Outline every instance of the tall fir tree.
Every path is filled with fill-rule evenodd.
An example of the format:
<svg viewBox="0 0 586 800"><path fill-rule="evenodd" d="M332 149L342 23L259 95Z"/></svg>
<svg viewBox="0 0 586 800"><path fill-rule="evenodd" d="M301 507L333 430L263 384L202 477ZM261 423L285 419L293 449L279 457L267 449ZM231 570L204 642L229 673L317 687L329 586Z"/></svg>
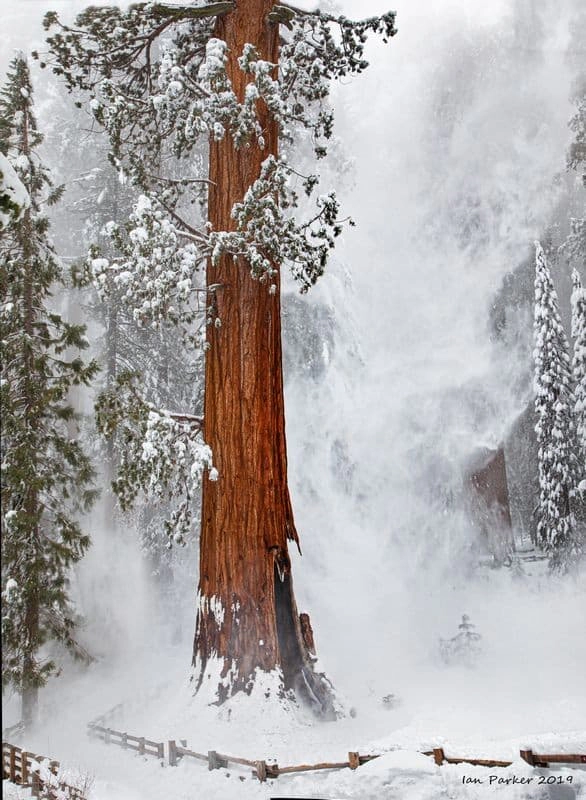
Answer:
<svg viewBox="0 0 586 800"><path fill-rule="evenodd" d="M49 223L43 208L60 199L62 187L53 187L49 174L40 161L38 149L42 141L33 110L33 94L28 65L21 55L13 60L0 99L0 148L15 170L31 201L20 217L13 217L0 238L0 279L2 376L0 392L2 419L2 465L1 484L2 516L2 683L22 693L22 721L28 726L35 720L39 689L57 669L53 645L58 642L78 657L88 656L75 640L76 613L69 596L69 572L90 545L76 518L79 512L88 509L95 497L92 468L78 441L71 439L71 427L76 418L67 398L73 386L89 383L97 371L96 364L68 354L88 347L83 327L68 324L52 307L52 289L63 290L64 273L49 237Z"/></svg>
<svg viewBox="0 0 586 800"><path fill-rule="evenodd" d="M571 231L562 249L570 264L575 266L572 273L572 336L574 340L573 369L575 400L575 420L583 472L586 471L586 291L582 284L578 268L583 269L586 265L586 218L584 214L586 194L586 70L583 54L583 43L586 32L586 10L582 9L572 21L571 30L572 34L569 48L570 64L576 71L571 99L576 109L569 123L573 136L567 155L567 169L576 173L576 191L580 216L571 219Z"/></svg>
<svg viewBox="0 0 586 800"><path fill-rule="evenodd" d="M586 265L586 68L583 56L583 42L586 35L586 9L582 9L571 19L567 61L574 74L571 100L576 110L568 125L573 135L567 155L570 207L570 232L559 250L572 268L572 294L571 298L573 351L572 370L575 399L574 418L576 433L576 449L578 461L578 488L576 493L575 510L578 531L583 543L586 543L586 320L586 301L579 270L583 270Z"/></svg>
<svg viewBox="0 0 586 800"><path fill-rule="evenodd" d="M574 135L567 154L567 163L568 169L576 171L583 186L586 187L586 70L584 66L583 47L583 42L586 31L586 12L582 11L572 22L571 29L571 40L569 48L570 65L575 71L575 75L572 92L571 99L576 108L575 113L569 122L569 126Z"/></svg>
<svg viewBox="0 0 586 800"><path fill-rule="evenodd" d="M576 498L578 467L574 421L574 399L568 340L560 318L557 294L552 281L545 254L539 242L536 242L535 314L534 321L535 348L534 353L535 371L534 382L540 494L537 511L536 544L550 556L550 570L562 573L572 568L582 556L582 541L577 529L574 507Z"/></svg>
<svg viewBox="0 0 586 800"><path fill-rule="evenodd" d="M574 412L576 430L579 452L579 462L581 466L582 480L586 480L586 290L583 286L578 272L575 268L572 273L572 280L573 288L571 297L572 313L572 328L573 348L572 371L573 376L575 401ZM582 491L586 494L586 483Z"/></svg>

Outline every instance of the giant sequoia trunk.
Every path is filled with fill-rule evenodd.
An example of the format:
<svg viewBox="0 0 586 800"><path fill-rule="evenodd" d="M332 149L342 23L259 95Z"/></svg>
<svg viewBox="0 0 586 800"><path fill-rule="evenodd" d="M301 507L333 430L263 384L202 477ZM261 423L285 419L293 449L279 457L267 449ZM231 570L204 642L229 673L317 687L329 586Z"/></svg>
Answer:
<svg viewBox="0 0 586 800"><path fill-rule="evenodd" d="M287 464L283 388L279 281L276 277L277 292L271 295L266 284L252 278L248 263L223 256L217 264L208 263L207 284L219 286L213 294L218 323L209 327L205 377L204 434L212 449L219 480L204 479L201 529L199 603L193 656L199 688L203 681L218 679L216 668L220 666L219 702L238 691L252 689L257 671L282 673L283 686L328 719L335 716L332 687L324 676L314 672L310 641L302 629L293 591L288 541L298 543L287 482ZM233 230L232 207L259 176L263 159L278 151L278 128L261 102L258 111L266 145L262 150L256 142L236 150L229 136L210 144L209 218L215 230ZM254 43L263 59L278 63L279 25L265 21L273 0L239 0L236 10L218 19L214 35L227 43L229 50L228 73L237 96L242 100L247 78L236 63L246 43Z"/></svg>

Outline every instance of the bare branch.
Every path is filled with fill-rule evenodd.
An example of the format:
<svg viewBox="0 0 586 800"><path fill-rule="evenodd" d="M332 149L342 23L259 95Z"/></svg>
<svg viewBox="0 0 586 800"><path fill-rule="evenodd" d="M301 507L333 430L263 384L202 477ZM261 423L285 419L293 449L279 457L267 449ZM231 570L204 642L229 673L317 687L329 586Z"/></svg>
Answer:
<svg viewBox="0 0 586 800"><path fill-rule="evenodd" d="M218 2L207 5L195 7L170 6L163 3L157 3L152 6L150 10L153 15L160 18L169 17L180 19L193 19L210 17L223 15L235 9L235 2L229 0Z"/></svg>
<svg viewBox="0 0 586 800"><path fill-rule="evenodd" d="M162 410L160 413L166 416L168 416L175 421L181 423L188 424L199 430L203 425L203 417L200 417L185 413L178 413L170 412L166 410Z"/></svg>

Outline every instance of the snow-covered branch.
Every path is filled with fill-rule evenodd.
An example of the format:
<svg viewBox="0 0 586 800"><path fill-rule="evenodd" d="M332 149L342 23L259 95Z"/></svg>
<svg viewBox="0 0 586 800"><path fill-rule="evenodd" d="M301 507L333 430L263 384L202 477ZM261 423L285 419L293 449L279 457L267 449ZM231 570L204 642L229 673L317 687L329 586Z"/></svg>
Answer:
<svg viewBox="0 0 586 800"><path fill-rule="evenodd" d="M105 436L116 434L123 444L118 477L113 486L123 510L130 510L141 491L155 502L171 502L173 507L165 526L170 542L183 544L192 527L193 497L206 471L210 480L217 480L218 474L213 465L211 451L202 438L202 418L186 413L176 413L156 408L142 398L136 375L126 373L119 376L115 385L101 394L96 405L98 430Z"/></svg>

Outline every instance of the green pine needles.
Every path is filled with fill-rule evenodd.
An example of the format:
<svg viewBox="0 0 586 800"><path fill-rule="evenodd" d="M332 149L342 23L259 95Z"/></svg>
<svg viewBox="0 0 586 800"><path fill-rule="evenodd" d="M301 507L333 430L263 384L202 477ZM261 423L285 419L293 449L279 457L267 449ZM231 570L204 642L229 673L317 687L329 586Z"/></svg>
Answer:
<svg viewBox="0 0 586 800"><path fill-rule="evenodd" d="M12 61L5 86L0 95L0 148L28 193L29 204L22 215L12 216L0 237L0 310L2 373L0 394L2 419L1 472L2 526L2 687L12 686L22 694L24 724L34 721L38 690L57 669L54 653L58 642L79 657L88 656L74 639L76 615L69 596L68 574L88 548L90 541L76 520L79 512L89 509L96 496L93 469L77 438L76 416L68 400L71 387L89 383L98 370L95 361L87 363L74 353L88 347L83 326L67 324L53 309L51 289L64 287L64 275L48 235L49 223L42 208L58 200L64 189L54 187L36 152L42 140L34 117L29 69L22 55Z"/></svg>

